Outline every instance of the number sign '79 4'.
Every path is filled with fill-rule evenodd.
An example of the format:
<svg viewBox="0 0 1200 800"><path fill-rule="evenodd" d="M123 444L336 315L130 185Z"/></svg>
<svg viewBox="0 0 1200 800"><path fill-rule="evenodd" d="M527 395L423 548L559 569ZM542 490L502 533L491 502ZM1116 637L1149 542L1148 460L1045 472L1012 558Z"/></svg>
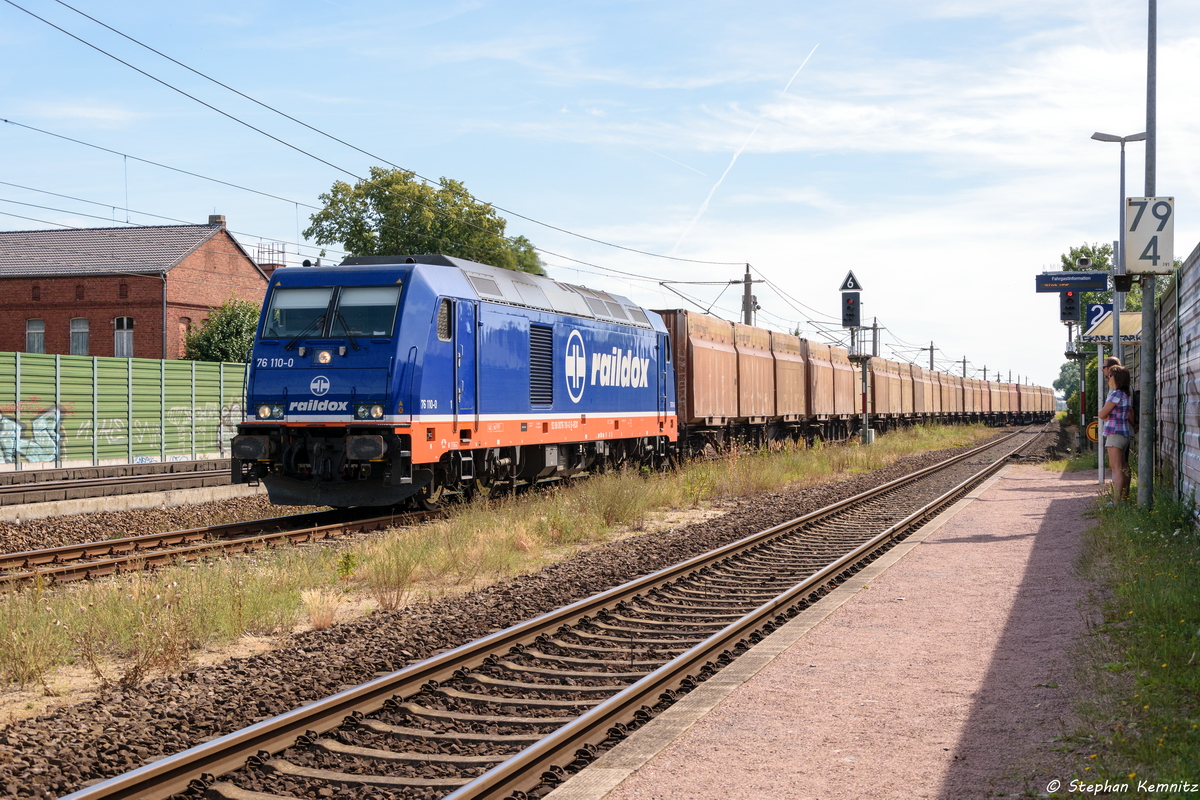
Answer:
<svg viewBox="0 0 1200 800"><path fill-rule="evenodd" d="M1125 271L1131 274L1170 274L1174 269L1173 246L1174 221L1173 206L1174 197L1126 198L1126 224Z"/></svg>

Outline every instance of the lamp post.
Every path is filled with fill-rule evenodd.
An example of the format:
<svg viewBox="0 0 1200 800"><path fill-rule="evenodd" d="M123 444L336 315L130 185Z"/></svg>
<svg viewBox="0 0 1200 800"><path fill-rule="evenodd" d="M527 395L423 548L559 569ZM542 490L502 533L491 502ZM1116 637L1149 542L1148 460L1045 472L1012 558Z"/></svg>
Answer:
<svg viewBox="0 0 1200 800"><path fill-rule="evenodd" d="M1114 276L1125 273L1125 177L1125 143L1132 141L1143 141L1148 137L1145 132L1123 137L1097 132L1091 138L1099 141L1120 142L1119 218L1120 237L1118 251L1115 255L1113 269ZM1114 296L1113 333L1113 355L1124 363L1124 349L1120 337L1120 315L1124 308L1125 292L1115 291Z"/></svg>

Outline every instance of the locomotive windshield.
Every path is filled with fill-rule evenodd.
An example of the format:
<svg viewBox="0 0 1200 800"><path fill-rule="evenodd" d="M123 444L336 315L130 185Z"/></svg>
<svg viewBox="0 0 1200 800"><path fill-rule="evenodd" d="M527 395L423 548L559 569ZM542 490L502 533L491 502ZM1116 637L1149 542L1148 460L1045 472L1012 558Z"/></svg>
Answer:
<svg viewBox="0 0 1200 800"><path fill-rule="evenodd" d="M274 291L270 309L267 315L263 333L263 338L292 338L308 334L318 336L323 332L325 317L333 290L329 286L318 288L278 288Z"/></svg>
<svg viewBox="0 0 1200 800"><path fill-rule="evenodd" d="M340 287L331 314L330 303L335 291L334 287L304 288L278 288L274 291L264 327L263 338L293 339L306 336L317 337L345 336L354 337L390 337L393 331L401 285Z"/></svg>
<svg viewBox="0 0 1200 800"><path fill-rule="evenodd" d="M337 311L331 327L332 335L347 334L351 336L378 337L391 337L400 290L399 284L390 286L343 287L340 292Z"/></svg>

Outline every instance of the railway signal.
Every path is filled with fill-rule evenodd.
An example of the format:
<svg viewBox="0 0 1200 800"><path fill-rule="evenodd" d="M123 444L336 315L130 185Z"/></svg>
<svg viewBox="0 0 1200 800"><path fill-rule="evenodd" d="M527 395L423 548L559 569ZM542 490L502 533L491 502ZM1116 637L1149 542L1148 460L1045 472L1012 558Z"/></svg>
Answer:
<svg viewBox="0 0 1200 800"><path fill-rule="evenodd" d="M1060 320L1075 322L1079 320L1080 312L1079 296L1080 292L1073 291L1065 291L1060 293Z"/></svg>
<svg viewBox="0 0 1200 800"><path fill-rule="evenodd" d="M861 315L860 292L842 292L842 326L852 328L861 327Z"/></svg>

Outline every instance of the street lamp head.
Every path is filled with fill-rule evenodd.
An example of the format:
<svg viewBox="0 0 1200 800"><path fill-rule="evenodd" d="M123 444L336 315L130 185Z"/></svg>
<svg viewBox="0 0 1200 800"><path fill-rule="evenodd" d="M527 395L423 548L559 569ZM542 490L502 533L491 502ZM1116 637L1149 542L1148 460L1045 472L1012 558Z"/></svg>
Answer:
<svg viewBox="0 0 1200 800"><path fill-rule="evenodd" d="M1143 132L1124 137L1117 136L1100 132L1096 132L1090 138L1100 141L1122 143L1133 141L1143 141L1147 138L1147 134Z"/></svg>

